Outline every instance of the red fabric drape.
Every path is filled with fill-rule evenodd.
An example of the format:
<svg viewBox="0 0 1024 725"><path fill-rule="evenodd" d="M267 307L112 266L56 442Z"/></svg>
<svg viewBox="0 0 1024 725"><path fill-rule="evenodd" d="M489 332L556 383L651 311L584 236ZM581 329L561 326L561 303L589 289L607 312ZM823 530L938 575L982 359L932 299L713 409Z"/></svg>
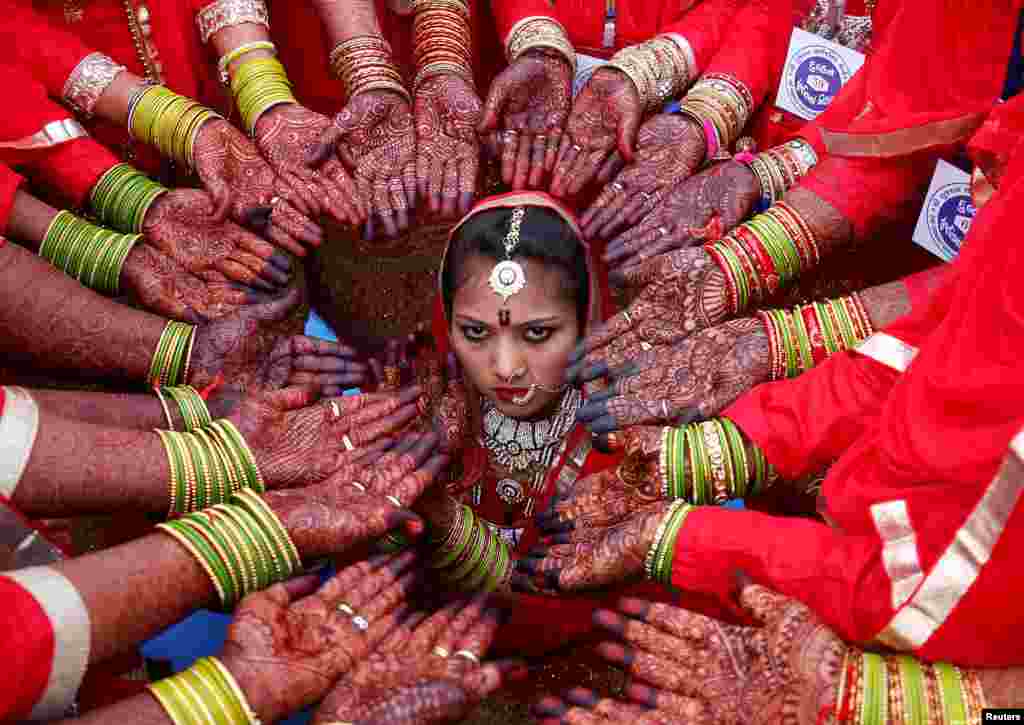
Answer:
<svg viewBox="0 0 1024 725"><path fill-rule="evenodd" d="M4 674L0 688L0 719L7 721L17 721L26 717L44 693L48 681L55 649L55 639L49 618L35 598L13 580L0 575L0 641L5 642Z"/></svg>
<svg viewBox="0 0 1024 725"><path fill-rule="evenodd" d="M11 211L18 189L25 179L4 164L0 164L0 238L6 232ZM0 393L0 413L2 413L2 393Z"/></svg>

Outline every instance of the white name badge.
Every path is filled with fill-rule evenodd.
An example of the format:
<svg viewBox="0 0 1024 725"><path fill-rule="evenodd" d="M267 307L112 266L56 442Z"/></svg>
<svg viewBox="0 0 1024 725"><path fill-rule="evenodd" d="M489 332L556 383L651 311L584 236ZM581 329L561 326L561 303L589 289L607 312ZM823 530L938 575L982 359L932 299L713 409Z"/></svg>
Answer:
<svg viewBox="0 0 1024 725"><path fill-rule="evenodd" d="M798 28L794 27L775 105L806 120L813 120L826 109L845 83L861 68L865 61L865 55Z"/></svg>
<svg viewBox="0 0 1024 725"><path fill-rule="evenodd" d="M913 234L913 241L947 262L953 260L958 254L976 213L976 209L972 201L970 175L945 161L939 159Z"/></svg>
<svg viewBox="0 0 1024 725"><path fill-rule="evenodd" d="M577 67L572 90L573 98L577 97L596 69L606 64L606 60L588 55L576 53Z"/></svg>

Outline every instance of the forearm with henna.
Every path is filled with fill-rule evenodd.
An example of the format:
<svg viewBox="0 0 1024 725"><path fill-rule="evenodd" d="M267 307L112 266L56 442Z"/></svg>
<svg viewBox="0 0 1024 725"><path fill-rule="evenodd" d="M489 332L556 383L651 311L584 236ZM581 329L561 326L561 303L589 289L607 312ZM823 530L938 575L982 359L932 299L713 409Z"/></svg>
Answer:
<svg viewBox="0 0 1024 725"><path fill-rule="evenodd" d="M836 249L853 241L853 228L851 223L829 203L809 190L798 186L787 193L785 200L801 217L808 225L817 243L821 257L825 257Z"/></svg>
<svg viewBox="0 0 1024 725"><path fill-rule="evenodd" d="M980 681L987 705L991 708L1024 708L1024 666L1004 669L984 669L975 671Z"/></svg>
<svg viewBox="0 0 1024 725"><path fill-rule="evenodd" d="M116 722L120 725L174 725L164 709L153 696L147 693L143 693L116 703L107 707L94 709L83 715L70 719L57 721L54 725L105 725Z"/></svg>
<svg viewBox="0 0 1024 725"><path fill-rule="evenodd" d="M74 391L32 389L31 393L33 398L44 412L67 420L119 428L148 431L157 428L167 428L166 416L156 395L121 393L102 393L78 390ZM180 412L173 403L168 406L177 430L183 430Z"/></svg>
<svg viewBox="0 0 1024 725"><path fill-rule="evenodd" d="M350 38L359 35L380 35L382 31L373 0L313 0L313 4L316 9L327 34L329 49Z"/></svg>
<svg viewBox="0 0 1024 725"><path fill-rule="evenodd" d="M17 190L8 220L7 229L9 236L33 251L38 251L43 239L50 224L59 211L23 190Z"/></svg>
<svg viewBox="0 0 1024 725"><path fill-rule="evenodd" d="M43 409L35 443L25 471L13 497L13 503L29 516L58 517L90 513L110 513L127 510L167 512L169 504L169 471L166 454L156 433L121 429L62 419Z"/></svg>
<svg viewBox="0 0 1024 725"><path fill-rule="evenodd" d="M111 301L89 290L29 252L14 245L0 247L0 347L6 359L86 375L142 381L148 373L152 356L166 323L164 319Z"/></svg>

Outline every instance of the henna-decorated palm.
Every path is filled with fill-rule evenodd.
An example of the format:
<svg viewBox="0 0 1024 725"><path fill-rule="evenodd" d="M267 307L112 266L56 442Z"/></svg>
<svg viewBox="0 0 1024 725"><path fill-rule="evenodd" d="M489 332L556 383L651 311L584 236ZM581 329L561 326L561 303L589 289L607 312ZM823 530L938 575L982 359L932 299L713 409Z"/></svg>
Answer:
<svg viewBox="0 0 1024 725"><path fill-rule="evenodd" d="M453 655L466 650L479 660L487 653L499 625L498 611L486 609L484 600L479 598L471 601L464 600L448 605L428 618L417 616L400 626L370 655L341 679L319 708L313 719L314 725L336 722L434 723L455 721L481 700L500 686L506 666L498 664L479 665L467 657ZM452 656L440 656L445 651Z"/></svg>
<svg viewBox="0 0 1024 725"><path fill-rule="evenodd" d="M424 419L429 420L432 428L440 437L442 450L454 456L459 454L464 448L471 434L471 419L469 401L461 368L454 353L449 353L443 371L435 356L430 356L427 366L416 366L416 375L425 393L422 399L421 413Z"/></svg>
<svg viewBox="0 0 1024 725"><path fill-rule="evenodd" d="M539 188L554 168L560 142L572 103L572 70L567 59L554 51L532 50L524 53L495 79L491 86L478 130L482 134L493 134L493 146L501 149L502 181L516 189Z"/></svg>
<svg viewBox="0 0 1024 725"><path fill-rule="evenodd" d="M162 316L195 324L227 315L247 305L263 301L266 296L262 293L230 280L222 274L208 272L205 279L189 271L165 253L142 241L134 246L125 261L121 279L122 289L131 294L147 309Z"/></svg>
<svg viewBox="0 0 1024 725"><path fill-rule="evenodd" d="M623 73L615 69L598 69L590 78L575 101L562 137L550 190L553 195L562 197L579 194L589 183L600 176L610 178L616 159L613 153L617 150L622 159L630 163L634 160L634 144L644 111L634 83Z"/></svg>
<svg viewBox="0 0 1024 725"><path fill-rule="evenodd" d="M214 220L223 220L229 214L237 223L274 236L275 241L282 240L282 246L298 254L304 254L303 241L312 244L319 243L319 236L311 230L320 230L315 220L319 206L314 206L315 196L305 184L295 184L277 175L254 144L228 122L220 119L212 119L201 125L194 144L193 154L196 173L214 200Z"/></svg>
<svg viewBox="0 0 1024 725"><path fill-rule="evenodd" d="M639 129L634 162L619 173L612 182L606 186L581 219L585 236L589 238L608 238L623 226L636 224L651 207L658 208L660 198L675 189L698 169L706 154L706 142L703 130L691 119L684 116L671 114L658 114L649 119Z"/></svg>
<svg viewBox="0 0 1024 725"><path fill-rule="evenodd" d="M229 221L215 222L213 204L208 194L199 190L175 189L163 194L156 199L145 215L142 230L147 243L168 256L191 273L207 281L216 282L226 278L256 288L270 290L289 282L291 262L287 256L259 237Z"/></svg>
<svg viewBox="0 0 1024 725"><path fill-rule="evenodd" d="M637 426L623 432L625 456L618 468L603 470L578 480L567 491L559 487L548 509L535 518L541 532L546 535L557 535L573 530L605 528L619 523L661 499L661 486L659 466L663 429L656 427L641 427Z"/></svg>
<svg viewBox="0 0 1024 725"><path fill-rule="evenodd" d="M323 400L313 388L293 387L246 396L230 417L248 444L266 483L271 488L301 487L323 482L341 470L354 481L354 472L345 466L356 458L345 443L346 439L355 448L371 445L380 439L397 433L416 413L414 402L420 391L412 388L401 395L350 396ZM425 456L414 462L421 463Z"/></svg>
<svg viewBox="0 0 1024 725"><path fill-rule="evenodd" d="M405 574L414 561L412 554L363 562L343 570L314 593L299 598L299 594L308 592L311 583L300 580L304 586L280 584L244 598L235 612L220 659L234 676L254 711L263 722L273 722L321 699L338 678L360 663L395 627L409 586ZM351 617L337 608L344 601L370 623L365 630L355 626Z"/></svg>
<svg viewBox="0 0 1024 725"><path fill-rule="evenodd" d="M748 584L739 592L739 605L759 626L731 626L671 605L626 598L619 603L619 612L597 611L594 622L612 631L623 643L603 643L598 649L606 659L625 668L634 680L625 693L658 723L678 722L713 725L812 725L823 721L820 717L834 708L838 683L847 645L805 606L758 585ZM591 719L566 719L561 722L597 723L626 721L623 716L636 711L636 706L612 701L598 702L591 693L571 692L572 703L598 717Z"/></svg>
<svg viewBox="0 0 1024 725"><path fill-rule="evenodd" d="M310 160L315 164L324 163L335 153L352 172L362 202L370 215L367 227L367 237L372 239L375 220L383 224L386 233L392 237L408 229L410 208L416 197L416 160L415 127L409 103L399 94L384 90L372 90L354 95L324 131L317 146L310 152Z"/></svg>
<svg viewBox="0 0 1024 725"><path fill-rule="evenodd" d="M431 212L447 219L469 212L476 189L480 158L480 148L476 130L481 118L481 101L472 85L457 75L443 74L428 78L419 86L414 101L416 136L416 165L417 189L420 200L427 201Z"/></svg>
<svg viewBox="0 0 1024 725"><path fill-rule="evenodd" d="M331 119L295 103L276 105L262 115L256 123L254 138L257 146L271 167L294 189L305 189L302 200L318 216L326 212L340 223L348 223L358 226L366 221L366 213L353 180L337 158L328 158L318 171L309 166L309 157L319 142L324 130L331 125ZM288 246L289 236L282 233L275 225L284 226L292 236L314 246L322 241L323 236L319 227L307 221L290 217L285 209L277 204L272 215L268 235L283 246ZM305 251L300 248L296 253Z"/></svg>
<svg viewBox="0 0 1024 725"><path fill-rule="evenodd" d="M673 346L641 351L622 364L612 368L604 361L597 362L580 371L578 378L583 381L606 375L612 382L608 389L591 397L578 412L578 420L586 424L593 433L602 434L636 425L683 424L715 415L756 384L767 381L770 375L770 345L763 326L759 319L745 318L700 331Z"/></svg>
<svg viewBox="0 0 1024 725"><path fill-rule="evenodd" d="M606 226L604 231L612 233L624 223L632 226L610 243L604 256L611 268L625 269L658 255L720 238L751 214L760 196L760 186L753 173L744 165L734 162L725 162L700 173L678 186L670 188L640 204L631 203L618 217L618 227Z"/></svg>
<svg viewBox="0 0 1024 725"><path fill-rule="evenodd" d="M590 377L596 377L639 357L642 353L665 349L698 331L721 323L727 316L728 305L726 279L720 268L702 248L679 250L653 258L626 270L612 273L611 280L624 285L630 291L638 293L626 309L612 317L591 333L578 345L571 358L567 374L568 380L576 380L584 367L592 368Z"/></svg>
<svg viewBox="0 0 1024 725"><path fill-rule="evenodd" d="M528 557L517 561L511 584L513 590L551 594L608 588L632 581L643 574L644 560L656 537L657 530L672 504L668 501L655 501L618 523L605 527L570 528L549 538L529 552Z"/></svg>

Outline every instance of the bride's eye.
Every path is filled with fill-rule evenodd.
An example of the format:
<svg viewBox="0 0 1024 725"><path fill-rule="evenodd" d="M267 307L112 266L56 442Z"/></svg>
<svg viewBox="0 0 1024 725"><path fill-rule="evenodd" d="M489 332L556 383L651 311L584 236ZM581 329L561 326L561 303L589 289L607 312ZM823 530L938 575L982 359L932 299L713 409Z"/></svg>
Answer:
<svg viewBox="0 0 1024 725"><path fill-rule="evenodd" d="M471 342L478 342L482 341L488 337L488 331L486 327L482 325L470 325L461 325L460 328L464 337Z"/></svg>
<svg viewBox="0 0 1024 725"><path fill-rule="evenodd" d="M555 330L549 327L536 326L532 327L528 327L524 332L524 337L529 343L539 344L547 341L551 336Z"/></svg>

